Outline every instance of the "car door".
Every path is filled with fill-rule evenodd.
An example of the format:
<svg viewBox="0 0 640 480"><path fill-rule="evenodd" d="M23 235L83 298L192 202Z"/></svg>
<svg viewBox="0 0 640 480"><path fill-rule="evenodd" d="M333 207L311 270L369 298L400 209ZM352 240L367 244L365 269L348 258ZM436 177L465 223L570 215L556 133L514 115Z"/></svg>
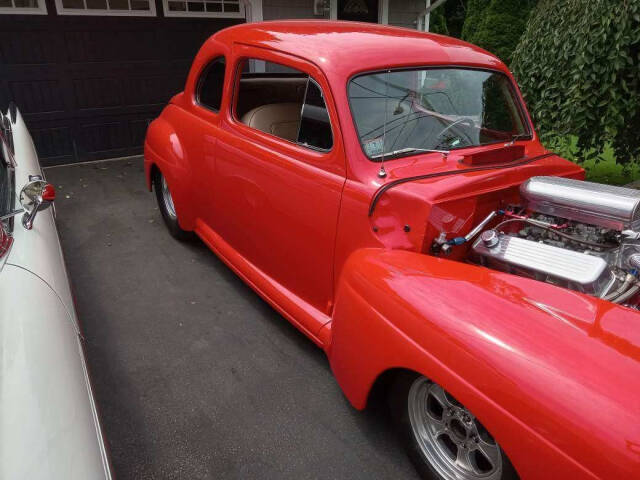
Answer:
<svg viewBox="0 0 640 480"><path fill-rule="evenodd" d="M214 189L216 193L213 228L239 253L265 274L324 315L331 312L334 243L342 189L345 181L344 154L328 86L320 71L312 64L270 51L237 45L234 50L236 76L233 81L233 103L225 114L223 123L216 136ZM319 96L326 109L314 107L323 118L323 125L331 139L329 148L310 144L314 139L293 137L301 127L286 121L276 121L270 130L262 124L265 110L277 115L294 115L296 95L292 90L298 87L302 78L304 87L303 100L310 88L314 88L316 104ZM254 84L262 78L274 79L263 92L253 93L251 102L247 102L241 84L244 75L249 73L250 58L262 72L247 76ZM239 103L252 110L240 112L236 110ZM303 325L311 331L317 331L317 325ZM250 127L248 115L257 123ZM308 86L304 76L314 79ZM289 81L291 88L281 87Z"/></svg>

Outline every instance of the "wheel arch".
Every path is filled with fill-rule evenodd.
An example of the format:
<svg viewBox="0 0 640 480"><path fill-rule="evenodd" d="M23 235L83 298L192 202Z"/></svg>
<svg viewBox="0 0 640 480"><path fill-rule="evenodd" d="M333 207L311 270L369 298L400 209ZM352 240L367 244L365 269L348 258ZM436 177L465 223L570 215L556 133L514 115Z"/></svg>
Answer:
<svg viewBox="0 0 640 480"><path fill-rule="evenodd" d="M155 175L156 175L162 172L160 170L156 163L150 163L148 172L146 175L147 186L149 191L152 192L153 190L153 182Z"/></svg>
<svg viewBox="0 0 640 480"><path fill-rule="evenodd" d="M158 172L164 176L170 189L180 225L184 230L193 230L195 225L195 214L193 206L197 203L193 201L192 175L191 168L187 160L185 148L171 123L161 116L150 123L147 131L144 148L144 168L148 191L152 191L154 174Z"/></svg>
<svg viewBox="0 0 640 480"><path fill-rule="evenodd" d="M404 375L422 375L421 373L409 368L399 367L391 367L379 373L372 383L367 392L363 408L366 408L374 402L381 402L386 400L393 387L393 386L397 379Z"/></svg>

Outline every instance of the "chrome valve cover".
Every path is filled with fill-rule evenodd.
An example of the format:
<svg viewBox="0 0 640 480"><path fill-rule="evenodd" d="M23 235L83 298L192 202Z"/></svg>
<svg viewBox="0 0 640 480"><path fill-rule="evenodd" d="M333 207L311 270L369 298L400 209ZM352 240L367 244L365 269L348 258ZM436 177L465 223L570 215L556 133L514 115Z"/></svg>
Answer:
<svg viewBox="0 0 640 480"><path fill-rule="evenodd" d="M589 294L599 296L608 289L615 278L608 264L603 258L528 240L510 235L498 234L497 241L494 246L489 246L481 237L473 244L473 252L478 256L480 263L492 268L507 272L526 276Z"/></svg>

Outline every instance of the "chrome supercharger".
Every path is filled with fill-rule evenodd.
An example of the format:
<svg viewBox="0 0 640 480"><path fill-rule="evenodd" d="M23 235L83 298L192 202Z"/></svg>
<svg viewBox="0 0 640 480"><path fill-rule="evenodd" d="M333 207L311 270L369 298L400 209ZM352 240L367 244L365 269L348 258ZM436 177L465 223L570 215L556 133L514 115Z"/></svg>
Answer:
<svg viewBox="0 0 640 480"><path fill-rule="evenodd" d="M558 177L533 177L521 185L520 192L523 203L518 211L502 212L504 218L493 229L485 230L475 241L472 248L474 260L491 268L534 278L619 303L625 303L633 299L640 290L638 275L640 268L640 191L628 188L612 186Z"/></svg>
<svg viewBox="0 0 640 480"><path fill-rule="evenodd" d="M607 185L559 177L544 177L532 177L521 185L520 191L522 198L526 200L527 208L536 212L621 231L640 227L640 190Z"/></svg>

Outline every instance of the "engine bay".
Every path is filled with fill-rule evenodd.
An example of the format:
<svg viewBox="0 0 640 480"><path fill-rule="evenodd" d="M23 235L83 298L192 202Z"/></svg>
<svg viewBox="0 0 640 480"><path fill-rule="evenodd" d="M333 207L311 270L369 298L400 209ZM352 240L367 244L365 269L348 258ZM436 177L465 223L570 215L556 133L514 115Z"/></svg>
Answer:
<svg viewBox="0 0 640 480"><path fill-rule="evenodd" d="M501 271L534 279L584 293L639 310L640 298L640 191L622 187L617 187L558 177L532 177L520 186L521 205L510 205L491 213L465 236L448 240L442 235L434 244L439 254L446 254L450 249L467 242L471 243L467 261Z"/></svg>

